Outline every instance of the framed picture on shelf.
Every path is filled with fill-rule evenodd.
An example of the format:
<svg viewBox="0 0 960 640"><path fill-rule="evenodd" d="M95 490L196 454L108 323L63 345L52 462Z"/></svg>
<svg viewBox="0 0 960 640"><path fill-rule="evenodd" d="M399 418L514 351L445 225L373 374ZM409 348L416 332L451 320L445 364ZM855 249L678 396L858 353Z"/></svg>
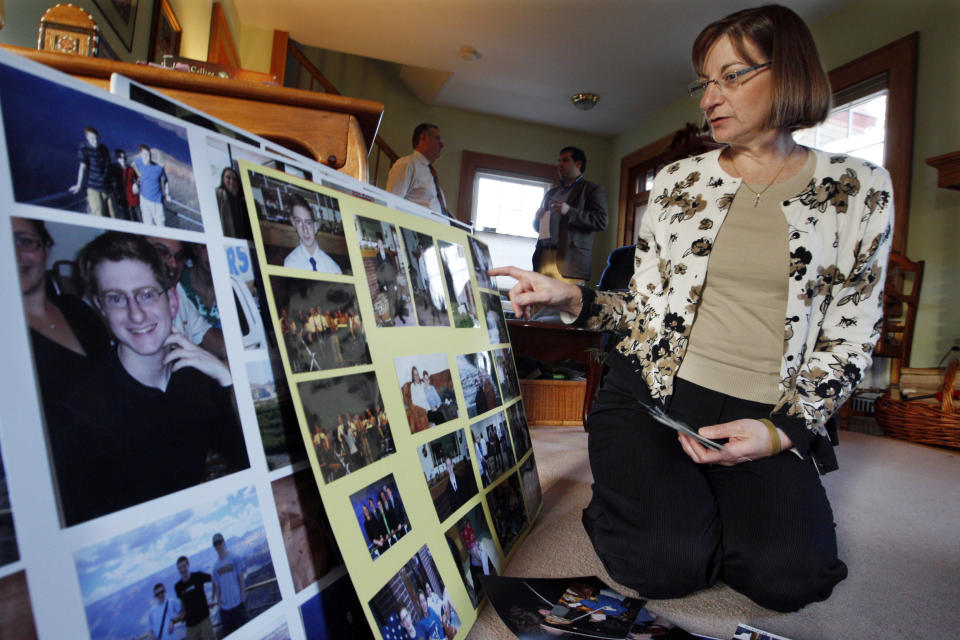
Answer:
<svg viewBox="0 0 960 640"><path fill-rule="evenodd" d="M96 6L118 36L128 51L132 51L133 38L137 12L140 0L94 0Z"/></svg>
<svg viewBox="0 0 960 640"><path fill-rule="evenodd" d="M148 56L148 61L162 63L165 55L178 56L180 51L182 29L176 17L168 0L158 0L154 7Z"/></svg>

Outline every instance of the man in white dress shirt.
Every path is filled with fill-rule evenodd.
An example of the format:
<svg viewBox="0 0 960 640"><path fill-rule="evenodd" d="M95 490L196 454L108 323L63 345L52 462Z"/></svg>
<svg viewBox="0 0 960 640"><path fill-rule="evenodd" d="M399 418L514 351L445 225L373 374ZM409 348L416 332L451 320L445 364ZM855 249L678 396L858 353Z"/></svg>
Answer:
<svg viewBox="0 0 960 640"><path fill-rule="evenodd" d="M443 192L439 185L437 174L433 164L439 157L444 146L438 126L427 123L422 123L416 127L412 135L413 153L398 159L390 169L386 189L392 193L423 206L440 215L452 217L447 208Z"/></svg>
<svg viewBox="0 0 960 640"><path fill-rule="evenodd" d="M299 245L287 255L284 261L284 267L334 274L343 274L340 266L327 254L318 247L317 240L318 223L311 208L304 198L298 195L292 195L288 216L291 224L297 232L299 239Z"/></svg>

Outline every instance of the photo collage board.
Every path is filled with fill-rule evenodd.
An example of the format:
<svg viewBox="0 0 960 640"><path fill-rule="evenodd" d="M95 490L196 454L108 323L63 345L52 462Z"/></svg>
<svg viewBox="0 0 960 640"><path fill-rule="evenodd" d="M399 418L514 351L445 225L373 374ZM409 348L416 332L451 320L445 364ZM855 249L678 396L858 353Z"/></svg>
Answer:
<svg viewBox="0 0 960 640"><path fill-rule="evenodd" d="M465 638L483 600L478 576L499 574L541 507L539 482L499 298L485 271L490 255L471 235L396 197L114 75L110 93L9 53L0 51L0 240L0 295L10 302L0 332L8 370L0 399L0 626L23 638L177 638L209 628L210 637L270 638L389 637L409 628Z"/></svg>

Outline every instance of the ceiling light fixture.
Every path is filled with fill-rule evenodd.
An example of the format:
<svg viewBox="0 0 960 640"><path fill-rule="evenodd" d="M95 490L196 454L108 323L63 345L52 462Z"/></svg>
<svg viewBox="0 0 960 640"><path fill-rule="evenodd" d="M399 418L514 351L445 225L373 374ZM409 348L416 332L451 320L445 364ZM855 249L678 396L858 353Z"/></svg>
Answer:
<svg viewBox="0 0 960 640"><path fill-rule="evenodd" d="M599 96L593 93L579 92L571 95L571 100L575 107L580 110L585 111L592 109L599 102Z"/></svg>
<svg viewBox="0 0 960 640"><path fill-rule="evenodd" d="M460 57L464 60L469 61L473 61L482 58L482 54L474 47L470 45L464 45L460 46L459 53Z"/></svg>

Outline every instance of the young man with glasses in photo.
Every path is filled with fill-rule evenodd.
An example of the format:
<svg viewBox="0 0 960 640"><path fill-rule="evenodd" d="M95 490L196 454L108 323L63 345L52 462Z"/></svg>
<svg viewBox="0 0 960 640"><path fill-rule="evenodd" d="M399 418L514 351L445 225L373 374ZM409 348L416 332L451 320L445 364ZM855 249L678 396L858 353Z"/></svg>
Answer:
<svg viewBox="0 0 960 640"><path fill-rule="evenodd" d="M166 589L163 583L157 583L154 587L153 592L157 602L150 610L148 614L149 636L150 640L169 640L175 637L174 630L174 618L178 617L183 609L178 599L166 600Z"/></svg>
<svg viewBox="0 0 960 640"><path fill-rule="evenodd" d="M173 329L179 301L167 271L154 248L144 237L108 231L87 244L77 257L88 293L113 336L116 347L61 397L61 423L49 426L64 518L68 526L198 484L213 477L248 467L246 450L232 395L232 378L226 364Z"/></svg>

